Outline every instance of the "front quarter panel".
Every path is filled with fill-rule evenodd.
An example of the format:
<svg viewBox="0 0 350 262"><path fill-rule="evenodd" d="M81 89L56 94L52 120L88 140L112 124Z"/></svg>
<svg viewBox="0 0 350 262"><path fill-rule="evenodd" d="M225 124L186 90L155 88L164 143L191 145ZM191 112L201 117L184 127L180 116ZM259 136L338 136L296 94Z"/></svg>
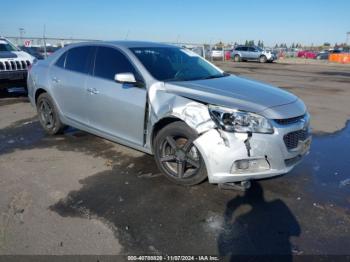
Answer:
<svg viewBox="0 0 350 262"><path fill-rule="evenodd" d="M215 127L215 124L210 117L207 105L172 93L168 92L162 82L156 82L150 86L148 92L149 112L148 118L149 120L147 124L148 136L146 142L146 147L151 148L153 129L158 122L165 118L174 118L182 120L192 128L199 134L201 134Z"/></svg>

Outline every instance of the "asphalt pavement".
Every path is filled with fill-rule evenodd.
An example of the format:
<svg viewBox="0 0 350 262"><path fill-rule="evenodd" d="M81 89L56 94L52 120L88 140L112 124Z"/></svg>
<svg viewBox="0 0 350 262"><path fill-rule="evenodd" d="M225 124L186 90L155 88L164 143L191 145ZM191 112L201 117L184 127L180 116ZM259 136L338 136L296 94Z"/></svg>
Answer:
<svg viewBox="0 0 350 262"><path fill-rule="evenodd" d="M241 76L257 78L275 84L298 94L306 101L314 118L314 134L311 152L300 165L287 175L252 183L252 188L245 192L220 190L217 186L206 182L193 187L184 187L173 184L160 174L152 157L139 152L72 128L61 135L52 137L45 134L36 117L35 111L22 94L1 94L0 102L0 254L87 254L102 255L125 254L179 254L184 255L205 254L230 256L241 255L282 254L286 260L291 260L293 256L323 254L349 255L350 239L350 165L347 152L350 147L350 126L345 123L349 116L349 109L339 107L343 100L349 101L348 85L350 78L350 70L345 68L337 71L349 74L334 75L334 67L307 65L287 65L250 63L218 64ZM326 108L330 108L342 116L332 122L337 126L329 128L327 119L334 113L323 114ZM322 84L319 93L315 91L318 83L333 82L327 88ZM322 97L322 103L316 103L317 97Z"/></svg>

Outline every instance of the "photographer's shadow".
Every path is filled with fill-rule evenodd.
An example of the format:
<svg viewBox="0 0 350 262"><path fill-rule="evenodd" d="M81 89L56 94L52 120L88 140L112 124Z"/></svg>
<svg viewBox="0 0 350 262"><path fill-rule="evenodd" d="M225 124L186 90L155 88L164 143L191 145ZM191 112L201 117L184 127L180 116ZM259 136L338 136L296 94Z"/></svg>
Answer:
<svg viewBox="0 0 350 262"><path fill-rule="evenodd" d="M292 246L290 240L290 236L300 236L301 230L298 222L288 207L280 199L269 202L265 200L262 187L259 183L252 183L252 188L245 192L244 196L238 196L227 203L226 210L224 216L224 225L218 239L218 247L220 256L226 256L245 255L251 256L270 255L283 255L283 261L292 261Z"/></svg>

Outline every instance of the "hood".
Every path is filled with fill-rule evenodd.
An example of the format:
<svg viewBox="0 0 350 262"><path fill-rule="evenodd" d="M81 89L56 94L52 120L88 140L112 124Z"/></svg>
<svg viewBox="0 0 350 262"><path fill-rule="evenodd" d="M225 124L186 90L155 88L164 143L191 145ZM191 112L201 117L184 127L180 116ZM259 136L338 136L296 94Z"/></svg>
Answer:
<svg viewBox="0 0 350 262"><path fill-rule="evenodd" d="M0 53L0 58L17 58L17 55L13 52L7 51L3 51L1 52Z"/></svg>
<svg viewBox="0 0 350 262"><path fill-rule="evenodd" d="M26 60L30 60L28 61L32 62L34 58L29 54L23 51L3 51L1 52L0 53L0 59L13 59Z"/></svg>
<svg viewBox="0 0 350 262"><path fill-rule="evenodd" d="M270 108L294 103L298 98L294 95L290 93L269 85L236 76L231 75L226 77L205 80L170 82L165 83L166 91L173 93L202 102L246 111L258 113Z"/></svg>

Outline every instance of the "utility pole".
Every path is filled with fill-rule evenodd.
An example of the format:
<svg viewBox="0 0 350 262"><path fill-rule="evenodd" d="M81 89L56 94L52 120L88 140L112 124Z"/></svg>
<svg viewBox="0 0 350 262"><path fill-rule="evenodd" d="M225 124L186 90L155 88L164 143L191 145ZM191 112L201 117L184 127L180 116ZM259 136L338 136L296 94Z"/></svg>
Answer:
<svg viewBox="0 0 350 262"><path fill-rule="evenodd" d="M347 32L346 36L347 34L346 40L346 44L350 46L350 31L348 32Z"/></svg>
<svg viewBox="0 0 350 262"><path fill-rule="evenodd" d="M25 33L25 29L23 28L19 28L20 40L21 43L19 44L22 45L23 43L23 37Z"/></svg>
<svg viewBox="0 0 350 262"><path fill-rule="evenodd" d="M43 36L44 50L45 58L47 58L47 54L46 43L46 38L45 40L46 36L46 25L44 24L43 32Z"/></svg>
<svg viewBox="0 0 350 262"><path fill-rule="evenodd" d="M176 44L178 44L179 43L180 35L181 34L178 34L176 40Z"/></svg>

